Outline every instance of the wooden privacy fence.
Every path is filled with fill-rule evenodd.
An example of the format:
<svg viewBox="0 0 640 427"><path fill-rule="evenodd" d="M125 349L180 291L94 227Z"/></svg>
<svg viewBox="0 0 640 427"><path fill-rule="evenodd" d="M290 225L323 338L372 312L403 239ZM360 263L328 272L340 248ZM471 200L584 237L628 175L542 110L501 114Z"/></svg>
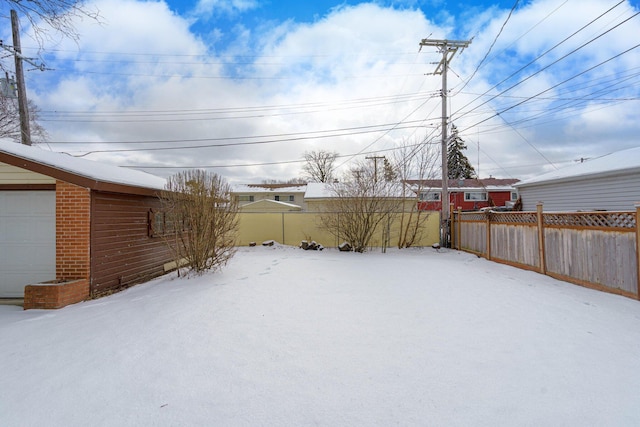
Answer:
<svg viewBox="0 0 640 427"><path fill-rule="evenodd" d="M539 272L566 281L584 286L639 299L640 258L638 248L640 229L637 219L640 213L640 205L636 205L636 212L616 212L544 213L542 204L538 204L536 212L452 212L451 218L452 246L457 249L477 254L491 260Z"/></svg>
<svg viewBox="0 0 640 427"><path fill-rule="evenodd" d="M304 240L314 241L326 247L336 247L345 240L335 236L323 227L320 218L322 214L315 212L240 212L239 217L239 228L237 245L245 246L252 242L260 243L264 241L273 240L281 244L297 246ZM423 216L423 228L419 239L414 246L429 246L439 241L439 212L431 212ZM399 216L388 224L384 222L384 230L382 226L376 230L370 243L370 247L382 247L387 235L390 247L396 246L399 230Z"/></svg>

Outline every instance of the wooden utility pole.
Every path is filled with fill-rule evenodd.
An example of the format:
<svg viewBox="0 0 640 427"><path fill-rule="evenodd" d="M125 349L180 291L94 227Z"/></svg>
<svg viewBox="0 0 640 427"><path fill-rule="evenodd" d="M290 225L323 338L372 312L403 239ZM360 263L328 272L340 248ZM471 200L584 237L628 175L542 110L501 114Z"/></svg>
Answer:
<svg viewBox="0 0 640 427"><path fill-rule="evenodd" d="M369 157L365 157L365 159L374 161L374 182L377 182L378 178L378 170L377 166L378 160L385 159L385 157L383 156L367 156Z"/></svg>
<svg viewBox="0 0 640 427"><path fill-rule="evenodd" d="M436 46L443 57L432 74L442 74L442 88L441 92L442 102L442 139L441 143L442 159L442 182L441 205L441 237L440 241L441 247L449 247L449 218L450 214L449 201L448 181L447 128L447 107L446 103L447 97L447 76L448 66L453 57L458 50L468 47L471 41L427 39L422 39L420 45L420 49L425 46Z"/></svg>
<svg viewBox="0 0 640 427"><path fill-rule="evenodd" d="M19 31L19 23L16 11L11 9L11 18L13 42L13 46L15 62L16 80L18 96L18 103L20 120L21 138L22 144L31 145L31 139L28 107L25 84L24 78L20 38Z"/></svg>

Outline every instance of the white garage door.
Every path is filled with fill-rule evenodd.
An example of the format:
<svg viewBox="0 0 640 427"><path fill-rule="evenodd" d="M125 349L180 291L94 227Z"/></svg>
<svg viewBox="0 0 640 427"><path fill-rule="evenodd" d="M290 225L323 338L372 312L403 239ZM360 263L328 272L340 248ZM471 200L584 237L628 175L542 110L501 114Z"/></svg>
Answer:
<svg viewBox="0 0 640 427"><path fill-rule="evenodd" d="M0 191L0 298L24 297L24 286L28 284L54 280L55 276L55 191Z"/></svg>

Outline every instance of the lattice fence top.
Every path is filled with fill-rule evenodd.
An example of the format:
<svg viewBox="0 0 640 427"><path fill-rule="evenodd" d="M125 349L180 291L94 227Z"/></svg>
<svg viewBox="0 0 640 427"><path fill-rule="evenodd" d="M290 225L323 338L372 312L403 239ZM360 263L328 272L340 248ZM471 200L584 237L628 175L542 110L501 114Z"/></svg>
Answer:
<svg viewBox="0 0 640 427"><path fill-rule="evenodd" d="M547 226L570 227L607 228L630 229L635 229L636 225L636 212L578 212L576 213L543 213L543 224ZM491 223L530 224L537 224L537 214L534 212L464 212L460 214L456 213L456 219L462 221L485 221L489 219Z"/></svg>
<svg viewBox="0 0 640 427"><path fill-rule="evenodd" d="M526 212L463 212L460 217L460 221L485 221L489 218L492 223L507 223L530 224L537 224L537 218L536 213Z"/></svg>
<svg viewBox="0 0 640 427"><path fill-rule="evenodd" d="M462 221L486 221L487 217L485 213L483 212L464 212L460 214L456 213L456 218L458 218ZM459 217L457 216L460 215Z"/></svg>
<svg viewBox="0 0 640 427"><path fill-rule="evenodd" d="M558 226L612 228L634 229L636 226L636 216L635 212L591 212L587 213L543 213L543 221L545 226Z"/></svg>
<svg viewBox="0 0 640 427"><path fill-rule="evenodd" d="M530 224L537 224L537 214L530 212L491 212L491 221L497 223L507 223Z"/></svg>

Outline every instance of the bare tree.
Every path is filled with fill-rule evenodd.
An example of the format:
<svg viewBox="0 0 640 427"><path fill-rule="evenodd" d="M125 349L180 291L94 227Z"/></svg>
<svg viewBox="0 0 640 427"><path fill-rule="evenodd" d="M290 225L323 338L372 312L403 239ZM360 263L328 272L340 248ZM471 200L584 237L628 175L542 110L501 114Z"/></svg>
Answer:
<svg viewBox="0 0 640 427"><path fill-rule="evenodd" d="M335 162L339 153L320 150L318 151L304 152L305 163L302 168L303 172L303 178L311 182L328 183L334 181L335 169Z"/></svg>
<svg viewBox="0 0 640 427"><path fill-rule="evenodd" d="M375 178L375 169L369 164L360 164L349 172L342 181L329 184L333 196L328 203L326 211L321 214L321 222L326 229L339 239L346 240L357 253L366 251L376 230L388 230L388 224L401 207L402 201L398 194L399 183Z"/></svg>
<svg viewBox="0 0 640 427"><path fill-rule="evenodd" d="M84 0L1 0L5 6L0 9L0 18L9 18L8 14L11 9L16 10L19 16L26 18L31 25L34 36L41 46L44 39L51 36L51 30L56 33L74 40L79 40L79 35L74 24L75 19L89 18L100 22L100 18L99 11L88 7Z"/></svg>
<svg viewBox="0 0 640 427"><path fill-rule="evenodd" d="M263 179L261 183L269 185L274 184L278 185L279 184L285 184L293 186L303 185L307 184L306 180L305 180L301 178L292 178L284 180L272 179Z"/></svg>
<svg viewBox="0 0 640 427"><path fill-rule="evenodd" d="M18 103L16 99L7 97L0 96L0 138L9 138L19 142L21 141L21 132ZM47 134L44 128L38 123L39 111L38 107L30 99L28 102L30 129L33 142L41 142L46 140Z"/></svg>
<svg viewBox="0 0 640 427"><path fill-rule="evenodd" d="M222 268L234 254L238 223L238 204L231 195L231 186L221 177L216 174L198 170L189 170L177 174L169 178L162 198L163 208L172 226L172 233L166 233L167 242L172 249L178 266L185 264L196 274L201 274L209 270Z"/></svg>
<svg viewBox="0 0 640 427"><path fill-rule="evenodd" d="M409 145L405 141L395 153L396 170L403 184L402 191L403 197L406 201L405 206L400 215L400 231L397 244L398 248L407 248L412 246L415 242L419 241L426 221L430 213L420 209L421 196L427 189L425 185L426 180L435 178L439 154L434 145L430 144L426 141Z"/></svg>

